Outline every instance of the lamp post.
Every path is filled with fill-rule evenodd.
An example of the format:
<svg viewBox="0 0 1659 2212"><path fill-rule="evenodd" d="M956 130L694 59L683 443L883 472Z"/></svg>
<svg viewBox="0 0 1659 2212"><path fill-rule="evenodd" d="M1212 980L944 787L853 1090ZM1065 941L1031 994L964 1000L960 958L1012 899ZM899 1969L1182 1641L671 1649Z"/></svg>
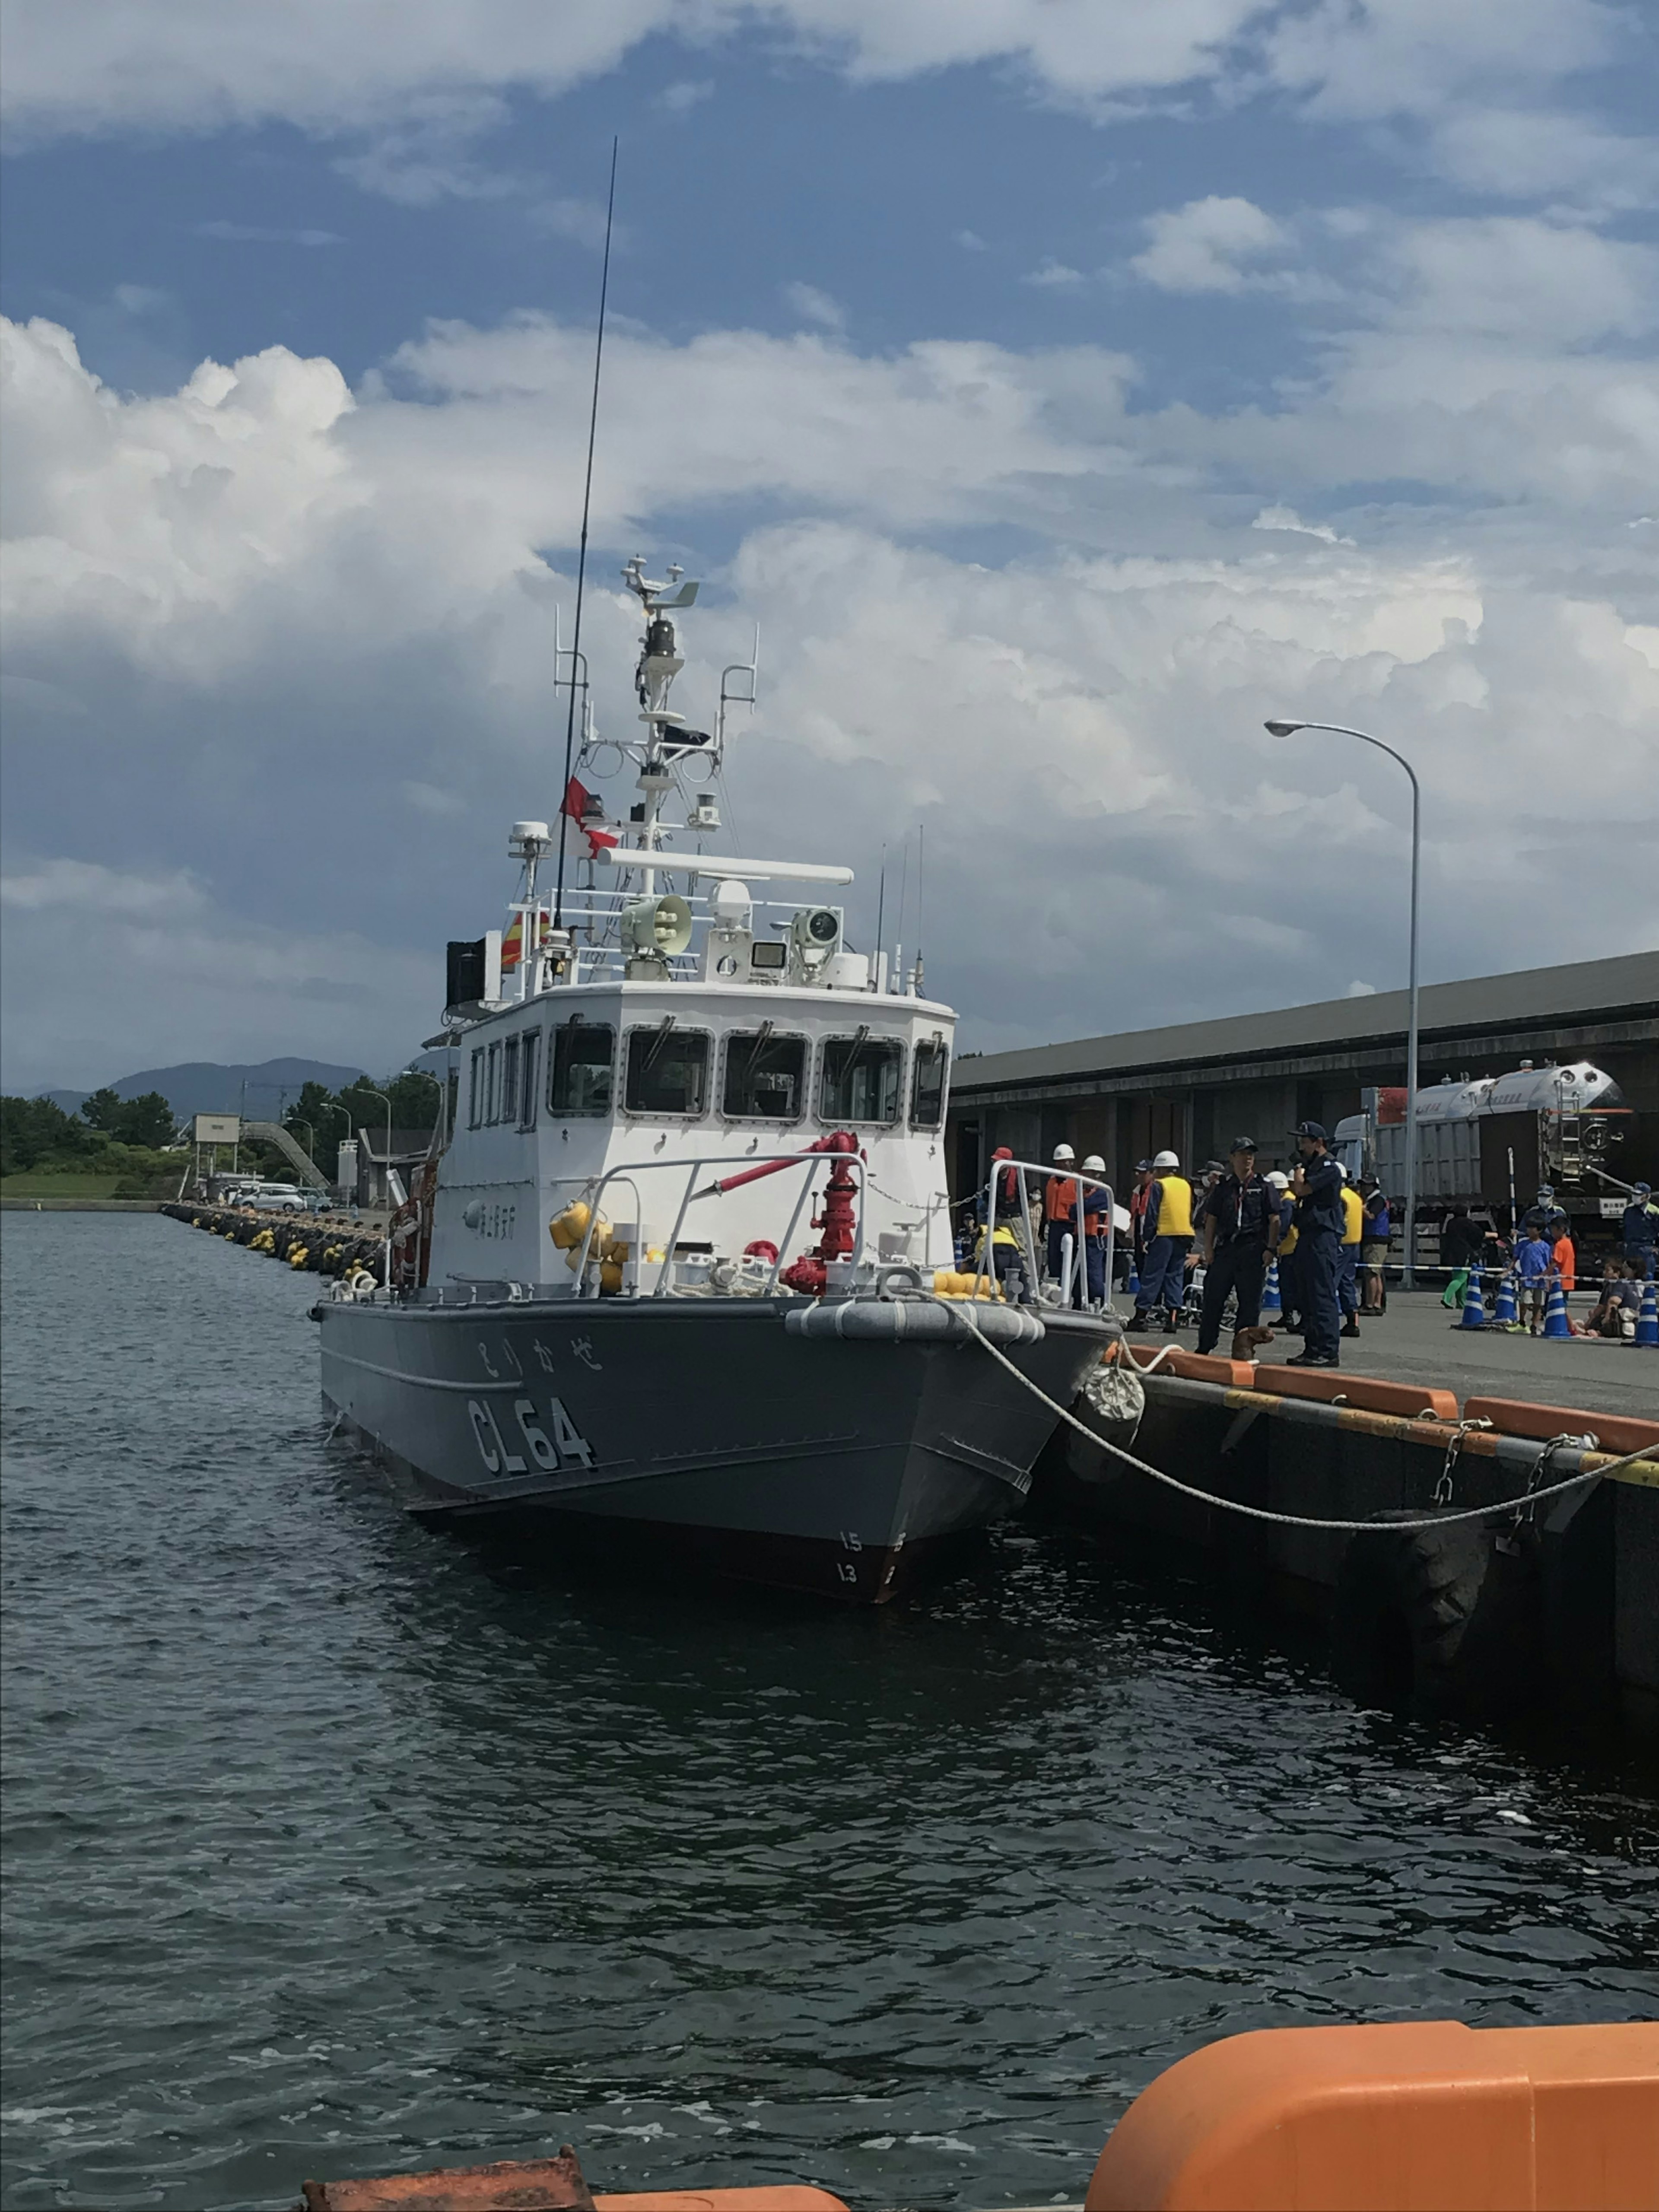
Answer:
<svg viewBox="0 0 1659 2212"><path fill-rule="evenodd" d="M1415 1118L1419 1079L1419 924L1420 842L1420 789L1415 772L1404 756L1377 738L1349 726L1269 719L1264 726L1271 735L1283 738L1304 731L1347 735L1388 755L1401 767L1410 781L1412 798L1412 836L1410 890L1407 1052L1406 1119L1406 1216L1402 1288L1413 1289L1417 1187L1417 1144Z"/></svg>
<svg viewBox="0 0 1659 2212"><path fill-rule="evenodd" d="M384 1093L365 1084L358 1084L352 1087L363 1094L380 1099L386 1108L386 1143L385 1169L385 1194L388 1214L388 1222L383 1246L383 1287L390 1289L390 1262L391 1245L390 1232L392 1157L392 1106L390 1098Z"/></svg>

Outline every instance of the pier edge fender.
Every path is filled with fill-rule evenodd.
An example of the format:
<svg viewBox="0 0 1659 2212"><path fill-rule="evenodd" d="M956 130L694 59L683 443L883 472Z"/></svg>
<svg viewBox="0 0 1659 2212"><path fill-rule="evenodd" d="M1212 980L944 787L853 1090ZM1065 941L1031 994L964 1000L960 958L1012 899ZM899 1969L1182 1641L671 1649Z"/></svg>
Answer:
<svg viewBox="0 0 1659 2212"><path fill-rule="evenodd" d="M1639 2021L1579 2027L1480 2029L1443 2020L1256 2031L1206 2045L1160 2074L1117 2123L1097 2162L1085 2199L1086 2212L1354 2212L1383 2204L1441 2206L1448 2212L1575 2212L1589 2204L1638 2207L1659 2204L1659 2024Z"/></svg>
<svg viewBox="0 0 1659 2212"><path fill-rule="evenodd" d="M1363 1702L1498 1716L1528 1698L1537 1680L1546 1619L1536 1534L1530 1528L1506 1535L1500 1523L1449 1520L1445 1524L1350 1537L1337 1570L1332 1616L1333 1667L1343 1688ZM1421 1522L1423 1509L1410 1508L1372 1516L1382 1531L1392 1522Z"/></svg>

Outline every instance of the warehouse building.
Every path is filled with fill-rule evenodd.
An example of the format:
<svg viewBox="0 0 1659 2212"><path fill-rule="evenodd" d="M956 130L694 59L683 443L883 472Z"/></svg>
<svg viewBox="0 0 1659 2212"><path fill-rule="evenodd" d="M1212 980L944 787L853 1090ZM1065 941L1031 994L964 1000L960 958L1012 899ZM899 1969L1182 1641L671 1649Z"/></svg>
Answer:
<svg viewBox="0 0 1659 2212"><path fill-rule="evenodd" d="M1404 990L988 1055L961 1054L956 1064L949 1117L953 1195L981 1182L993 1147L1006 1144L1018 1158L1045 1161L1060 1141L1103 1155L1113 1183L1126 1188L1136 1161L1167 1146L1191 1165L1218 1157L1236 1133L1255 1137L1262 1167L1289 1163L1295 1123L1310 1118L1329 1126L1359 1109L1361 1089L1405 1082L1407 999ZM1419 995L1420 1083L1510 1072L1526 1061L1591 1060L1613 1076L1638 1117L1635 1131L1608 1164L1620 1177L1659 1182L1659 952L1647 952L1423 988Z"/></svg>

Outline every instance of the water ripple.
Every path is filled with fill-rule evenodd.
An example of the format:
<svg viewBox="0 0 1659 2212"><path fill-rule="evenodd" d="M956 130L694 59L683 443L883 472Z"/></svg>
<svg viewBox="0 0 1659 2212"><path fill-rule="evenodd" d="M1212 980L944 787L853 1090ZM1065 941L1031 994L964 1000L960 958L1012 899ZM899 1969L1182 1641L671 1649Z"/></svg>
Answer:
<svg viewBox="0 0 1659 2212"><path fill-rule="evenodd" d="M1109 2124L1154 2071L1203 2039L1256 2026L1429 2014L1490 2025L1659 2010L1652 1794L1638 1777L1532 1760L1482 1738L1355 1711L1307 1661L1217 1626L1178 1581L1153 1586L1062 1539L1024 1536L908 1607L863 1617L574 1580L551 1567L466 1548L409 1524L319 1416L310 1281L155 1217L7 1217L5 2205L262 2209L291 2202L300 2176L528 2154L571 2138L606 2184L817 2179L858 2203L1002 2203L1079 2192Z"/></svg>

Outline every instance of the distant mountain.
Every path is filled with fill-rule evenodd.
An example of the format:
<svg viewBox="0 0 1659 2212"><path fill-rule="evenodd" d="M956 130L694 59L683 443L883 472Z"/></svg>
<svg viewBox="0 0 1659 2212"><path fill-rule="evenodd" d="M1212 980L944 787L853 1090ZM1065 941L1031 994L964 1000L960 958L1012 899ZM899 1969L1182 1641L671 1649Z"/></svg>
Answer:
<svg viewBox="0 0 1659 2212"><path fill-rule="evenodd" d="M255 1065L192 1063L139 1072L119 1079L109 1086L125 1101L156 1091L167 1097L181 1123L199 1112L245 1112L249 1119L279 1119L282 1104L291 1102L305 1081L317 1081L332 1091L363 1075L362 1068L284 1056ZM49 1089L38 1093L72 1115L90 1092Z"/></svg>

